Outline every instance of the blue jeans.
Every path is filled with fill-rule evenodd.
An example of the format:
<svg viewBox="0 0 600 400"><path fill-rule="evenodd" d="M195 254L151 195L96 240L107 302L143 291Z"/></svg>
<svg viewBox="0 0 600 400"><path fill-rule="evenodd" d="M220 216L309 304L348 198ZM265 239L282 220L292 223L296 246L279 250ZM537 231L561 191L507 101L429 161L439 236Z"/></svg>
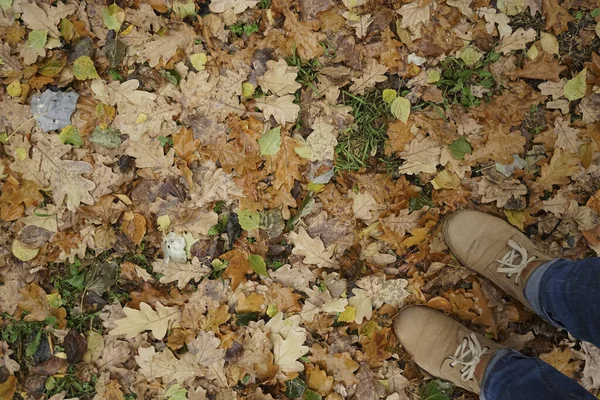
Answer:
<svg viewBox="0 0 600 400"><path fill-rule="evenodd" d="M600 348L600 258L589 258L576 261L557 259L536 269L528 280L524 294L535 312L549 322L557 327L566 329L576 338L590 342ZM481 398L487 400L530 400L541 399L546 400L585 399L596 400L594 396L573 380L564 375L548 364L536 358L527 357L513 350L506 349L498 352L491 359L484 374Z"/></svg>

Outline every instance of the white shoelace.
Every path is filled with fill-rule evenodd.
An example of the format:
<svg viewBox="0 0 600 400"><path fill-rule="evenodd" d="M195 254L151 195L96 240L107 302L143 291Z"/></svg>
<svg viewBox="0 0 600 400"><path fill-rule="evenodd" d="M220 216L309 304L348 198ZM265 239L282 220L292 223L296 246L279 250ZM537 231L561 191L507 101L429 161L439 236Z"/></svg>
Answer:
<svg viewBox="0 0 600 400"><path fill-rule="evenodd" d="M473 379L477 365L480 361L482 355L486 354L488 347L482 347L474 333L472 333L465 337L464 336L462 343L457 348L453 356L448 357L453 361L449 364L452 368L458 364L463 365L460 371L462 373L461 378L466 381Z"/></svg>
<svg viewBox="0 0 600 400"><path fill-rule="evenodd" d="M512 240L509 240L507 244L511 248L505 255L502 260L496 260L500 264L497 268L497 272L502 273L506 273L509 278L514 274L516 274L515 279L515 284L518 284L518 280L521 274L531 261L536 260L535 256L528 258L528 254L525 248ZM519 258L521 259L517 264L516 260Z"/></svg>

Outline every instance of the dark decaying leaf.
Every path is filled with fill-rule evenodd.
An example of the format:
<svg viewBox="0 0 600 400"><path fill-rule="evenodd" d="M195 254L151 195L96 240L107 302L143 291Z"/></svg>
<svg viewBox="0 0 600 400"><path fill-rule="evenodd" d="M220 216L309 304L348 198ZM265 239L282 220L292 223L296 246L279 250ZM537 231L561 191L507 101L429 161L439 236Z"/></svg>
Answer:
<svg viewBox="0 0 600 400"><path fill-rule="evenodd" d="M87 342L86 338L82 335L71 329L65 337L64 342L64 346L67 357L67 361L71 364L75 364L81 362L85 353L87 349Z"/></svg>

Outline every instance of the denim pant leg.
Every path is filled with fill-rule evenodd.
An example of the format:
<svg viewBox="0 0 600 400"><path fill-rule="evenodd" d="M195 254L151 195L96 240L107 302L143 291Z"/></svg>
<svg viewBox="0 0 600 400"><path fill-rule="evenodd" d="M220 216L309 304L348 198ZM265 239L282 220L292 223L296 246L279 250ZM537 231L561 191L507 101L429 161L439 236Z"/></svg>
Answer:
<svg viewBox="0 0 600 400"><path fill-rule="evenodd" d="M564 375L548 364L536 358L527 357L511 349L504 349L497 352L491 360L485 370L480 398L486 400L597 400L594 396L573 380Z"/></svg>
<svg viewBox="0 0 600 400"><path fill-rule="evenodd" d="M577 339L584 340L600 347L600 258L589 258L575 261L559 258L536 269L528 280L525 290L525 296L536 313L554 325L567 330Z"/></svg>

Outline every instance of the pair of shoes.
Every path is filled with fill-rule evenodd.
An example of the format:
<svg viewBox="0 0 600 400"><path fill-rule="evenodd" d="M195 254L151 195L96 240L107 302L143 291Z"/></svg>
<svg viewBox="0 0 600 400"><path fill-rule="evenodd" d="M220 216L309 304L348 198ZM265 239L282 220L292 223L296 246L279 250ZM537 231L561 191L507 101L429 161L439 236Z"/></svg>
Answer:
<svg viewBox="0 0 600 400"><path fill-rule="evenodd" d="M551 259L545 255L521 232L503 220L477 211L463 210L453 214L446 219L442 227L444 238L451 252L463 266L485 277L528 308L531 308L523 293L527 279L535 269ZM475 393L480 393L483 370L493 353L504 347L468 329L458 322L439 311L423 306L413 306L402 309L394 322L394 330L401 344L419 366L432 375Z"/></svg>

